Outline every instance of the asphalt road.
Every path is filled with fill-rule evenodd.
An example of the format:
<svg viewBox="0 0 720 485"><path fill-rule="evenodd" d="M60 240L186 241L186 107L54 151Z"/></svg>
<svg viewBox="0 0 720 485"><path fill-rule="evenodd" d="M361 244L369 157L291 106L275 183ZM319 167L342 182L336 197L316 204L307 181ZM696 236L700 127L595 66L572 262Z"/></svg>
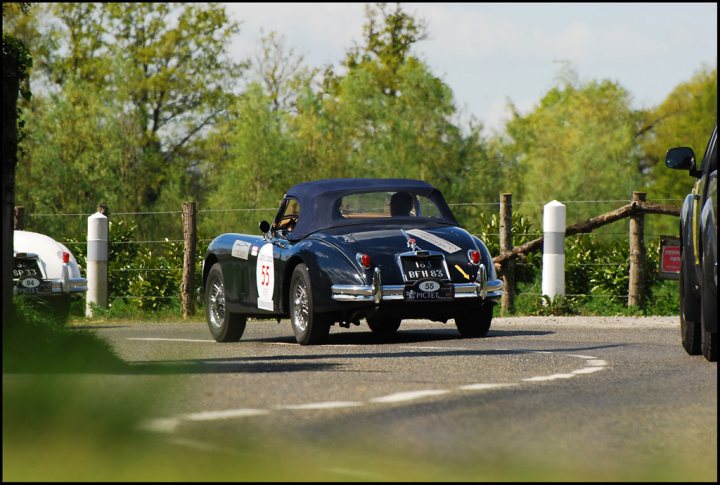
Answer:
<svg viewBox="0 0 720 485"><path fill-rule="evenodd" d="M646 479L659 464L677 463L709 481L717 481L717 364L685 353L681 346L677 317L522 317L494 319L488 338L461 339L452 322L404 321L397 335L383 342L374 337L365 325L348 329L333 327L327 343L317 347L296 345L289 322L249 321L241 342L225 344L214 343L204 323L147 323L94 327L138 373L134 378L157 382L166 396L140 426L178 444L210 453L229 452L241 436L278 437L321 449L345 446L366 450L388 450L436 460L483 460L495 463L549 463L557 469L614 470L626 479ZM372 466L349 472L349 479L383 479L372 474Z"/></svg>

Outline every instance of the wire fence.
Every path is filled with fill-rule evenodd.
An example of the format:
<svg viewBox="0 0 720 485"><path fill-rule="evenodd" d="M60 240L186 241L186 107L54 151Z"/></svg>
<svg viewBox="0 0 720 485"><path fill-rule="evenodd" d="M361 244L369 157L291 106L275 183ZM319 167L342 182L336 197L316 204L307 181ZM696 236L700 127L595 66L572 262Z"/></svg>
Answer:
<svg viewBox="0 0 720 485"><path fill-rule="evenodd" d="M137 239L111 241L118 247L144 247L156 251L170 244L183 244L185 240L182 233L182 210L163 210L159 211L111 211L109 220L113 223L133 221L140 230L134 235ZM197 209L198 226L203 226L203 219L215 218L209 229L205 229L197 239L198 253L201 258L214 236L229 232L240 232L256 224L258 215L272 221L278 208L262 207L258 208L219 208ZM86 233L69 238L66 233L56 238L47 228L65 226L62 222L53 225L46 221L65 221L69 218L88 218L92 213L51 213L47 212L27 213L21 208L16 208L16 227L48 234L64 244L86 244ZM179 266L137 267L108 268L109 273L135 278L148 274L176 274L183 271L182 260ZM487 220L497 217L500 211L501 202L474 201L470 202L452 202L448 204L455 213L462 213L468 209L482 209L481 215ZM560 202L569 207L585 207L583 213L600 212L603 206L616 206L630 203L631 199L608 199L604 200L572 200ZM628 231L608 227L603 231L575 234L579 238L600 238L628 243ZM536 223L542 219L542 209L548 202L513 200L512 207L518 206L522 211L523 216L533 216ZM566 271L590 268L615 267L628 264L628 258L622 260L595 262L567 262ZM120 295L112 294L113 298L148 300L180 300L182 295L153 294ZM500 232L479 232L477 227L469 227L470 232L488 244L496 247L501 236ZM629 294L571 293L566 297L599 298L627 298ZM543 237L543 231L512 232L512 241L522 241ZM164 228L173 234L172 238L145 237L153 231L146 230L148 226ZM682 204L683 199L654 199L655 203L664 203L678 206ZM664 234L650 230L645 232L645 239L658 239ZM523 296L538 298L542 296L540 292L526 291ZM154 218L163 223L145 221ZM520 209L513 215L520 217ZM249 220L251 215L256 222ZM239 230L232 226L241 226Z"/></svg>

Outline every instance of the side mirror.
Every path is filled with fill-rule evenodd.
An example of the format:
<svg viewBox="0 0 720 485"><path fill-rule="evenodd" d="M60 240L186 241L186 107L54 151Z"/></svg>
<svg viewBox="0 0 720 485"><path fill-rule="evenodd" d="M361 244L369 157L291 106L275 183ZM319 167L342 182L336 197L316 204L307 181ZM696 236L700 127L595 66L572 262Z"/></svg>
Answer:
<svg viewBox="0 0 720 485"><path fill-rule="evenodd" d="M270 228L271 227L269 222L265 220L262 220L259 224L260 231L261 231L263 235L265 235L269 232Z"/></svg>
<svg viewBox="0 0 720 485"><path fill-rule="evenodd" d="M688 170L690 171L690 175L695 176L696 166L695 155L692 149L688 147L676 147L668 150L666 155L665 162L666 166L671 169Z"/></svg>

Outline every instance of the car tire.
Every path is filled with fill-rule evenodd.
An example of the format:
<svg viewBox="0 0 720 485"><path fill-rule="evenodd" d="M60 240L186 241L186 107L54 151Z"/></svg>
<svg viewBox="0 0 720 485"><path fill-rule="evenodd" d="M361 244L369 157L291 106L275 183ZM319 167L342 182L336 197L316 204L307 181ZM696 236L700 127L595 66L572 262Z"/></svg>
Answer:
<svg viewBox="0 0 720 485"><path fill-rule="evenodd" d="M493 304L483 304L475 310L469 311L455 317L455 324L462 338L470 338L483 337L487 335L491 324L493 313Z"/></svg>
<svg viewBox="0 0 720 485"><path fill-rule="evenodd" d="M679 280L680 300L680 313L681 335L682 346L689 355L697 355L701 353L701 327L697 309L699 308L700 302L694 297L687 274L687 267L685 263L685 255L681 253L680 282ZM684 248L680 250L684 252Z"/></svg>
<svg viewBox="0 0 720 485"><path fill-rule="evenodd" d="M330 320L324 315L315 313L311 281L308 269L305 264L299 264L294 270L290 281L289 304L289 310L291 323L297 342L302 345L313 345L321 343L327 338L330 328Z"/></svg>
<svg viewBox="0 0 720 485"><path fill-rule="evenodd" d="M375 317L367 317L366 320L369 327L373 333L379 336L389 336L395 334L400 326L401 322L401 318L392 318L373 316Z"/></svg>
<svg viewBox="0 0 720 485"><path fill-rule="evenodd" d="M205 299L206 317L210 331L214 339L218 342L234 342L240 340L244 331L247 319L244 315L232 313L227 309L224 286L224 280L221 267L219 263L215 263L211 268L209 272L205 288Z"/></svg>
<svg viewBox="0 0 720 485"><path fill-rule="evenodd" d="M701 351L707 360L713 362L717 361L717 332L708 331L709 328L717 328L716 317L717 319L717 290L712 291L716 284L712 275L713 267L713 258L709 250L704 249L703 256L702 278L701 299L701 327L702 332L701 343Z"/></svg>

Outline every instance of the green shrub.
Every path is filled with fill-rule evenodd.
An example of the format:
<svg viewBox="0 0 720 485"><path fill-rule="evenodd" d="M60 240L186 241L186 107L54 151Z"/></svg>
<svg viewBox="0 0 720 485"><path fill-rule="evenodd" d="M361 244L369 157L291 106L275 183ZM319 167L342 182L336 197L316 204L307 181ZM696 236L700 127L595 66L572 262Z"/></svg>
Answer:
<svg viewBox="0 0 720 485"><path fill-rule="evenodd" d="M493 257L500 254L499 241L498 235L500 231L499 217L496 213L488 217L482 213L477 219L477 235L485 244ZM514 260L513 273L516 283L533 281L541 269L542 259L542 253L531 253ZM513 246L519 246L538 238L541 234L534 229L532 223L529 218L521 215L513 215L512 222Z"/></svg>
<svg viewBox="0 0 720 485"><path fill-rule="evenodd" d="M180 242L165 241L160 243L134 241L138 226L133 220L121 220L117 222L109 221L108 286L108 299L110 308L120 304L122 317L133 314L131 307L144 312L158 312L180 310L182 271L184 256L184 245ZM87 243L74 238L65 243L73 253L81 266L87 267L86 255L87 251ZM196 259L195 288L199 287L201 280L202 253L198 250ZM96 308L93 314L109 316L111 312Z"/></svg>
<svg viewBox="0 0 720 485"><path fill-rule="evenodd" d="M552 300L542 294L542 254L539 250L533 258L529 257L524 261L523 276L516 275L517 292L514 314L549 315L676 315L679 310L677 281L659 280L658 275L660 248L659 239L646 243L646 256L643 264L645 283L639 307L628 307L629 277L629 244L627 239L614 239L600 243L595 233L566 237L566 252L565 295ZM494 229L493 219L487 222L488 233Z"/></svg>

